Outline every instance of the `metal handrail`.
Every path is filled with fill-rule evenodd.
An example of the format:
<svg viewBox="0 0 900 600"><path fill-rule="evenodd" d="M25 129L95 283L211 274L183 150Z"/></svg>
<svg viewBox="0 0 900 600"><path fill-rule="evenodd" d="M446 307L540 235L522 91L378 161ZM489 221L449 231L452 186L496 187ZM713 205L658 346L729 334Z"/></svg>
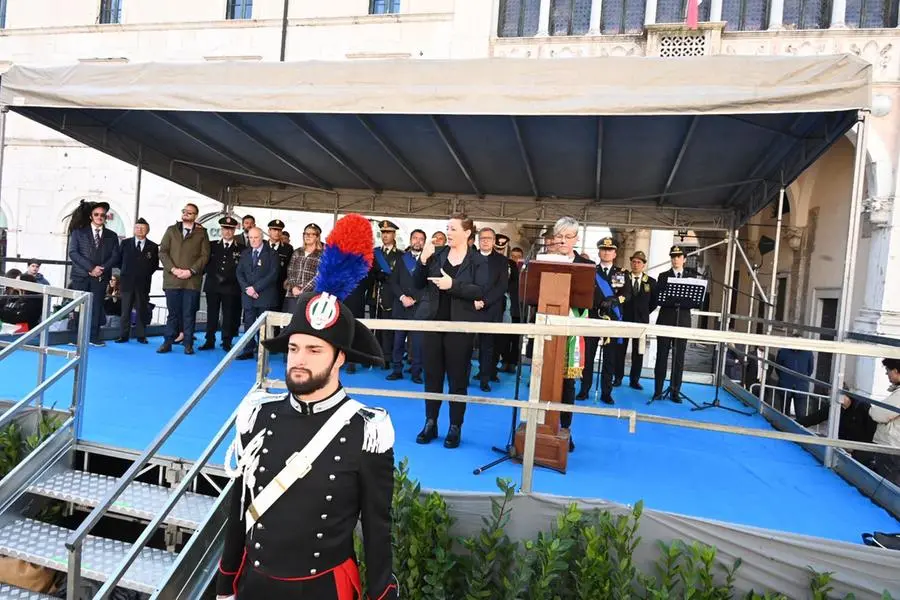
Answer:
<svg viewBox="0 0 900 600"><path fill-rule="evenodd" d="M19 413L24 410L33 399L39 396L73 368L78 365L80 358L76 356L68 361L65 365L48 378L43 381L21 400L14 404L8 409L0 415L0 428L5 426Z"/></svg>
<svg viewBox="0 0 900 600"><path fill-rule="evenodd" d="M0 276L0 286L5 287L10 287L43 294L53 296L61 297L75 300L89 292L73 290L66 288L51 286Z"/></svg>
<svg viewBox="0 0 900 600"><path fill-rule="evenodd" d="M81 297L59 309L48 318L29 331L19 335L16 340L8 345L0 351L0 361L1 361L18 349L25 346L26 342L46 331L56 322L65 317L87 301L89 294L84 293Z"/></svg>
<svg viewBox="0 0 900 600"><path fill-rule="evenodd" d="M132 483L145 466L220 377L225 369L264 326L269 313L263 313L238 340L217 366L205 379L143 452L117 481L117 485L109 491L78 527L66 540L65 544L68 554L67 599L75 600L80 587L81 573L81 559L84 540L97 523L102 518L128 485Z"/></svg>
<svg viewBox="0 0 900 600"><path fill-rule="evenodd" d="M133 563L184 494L188 491L194 480L230 431L236 419L238 409L235 409L229 418L220 429L174 490L169 495L166 502L155 518L151 520L131 547L125 557L121 560L96 594L94 598L104 599L109 595ZM254 383L247 395L252 393L259 388L259 383ZM220 367L228 366L220 363Z"/></svg>

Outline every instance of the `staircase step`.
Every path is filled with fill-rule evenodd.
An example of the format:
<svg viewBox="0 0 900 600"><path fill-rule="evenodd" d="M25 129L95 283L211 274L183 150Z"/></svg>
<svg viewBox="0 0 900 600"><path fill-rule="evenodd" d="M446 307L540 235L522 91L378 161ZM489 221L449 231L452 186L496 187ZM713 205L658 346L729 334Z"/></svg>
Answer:
<svg viewBox="0 0 900 600"><path fill-rule="evenodd" d="M55 600L54 597L48 595L19 588L9 585L0 583L0 599L5 600Z"/></svg>
<svg viewBox="0 0 900 600"><path fill-rule="evenodd" d="M115 488L118 479L109 476L67 469L63 471L52 472L28 488L29 493L90 507L96 507L110 490ZM161 510L172 492L170 488L139 482L132 482L121 494L111 508L111 512L147 520L153 519ZM177 503L166 519L167 524L178 526L193 530L198 529L205 520L216 501L214 497L188 492Z"/></svg>
<svg viewBox="0 0 900 600"><path fill-rule="evenodd" d="M64 544L72 530L29 519L17 518L0 529L0 555L21 559L42 566L65 572L67 568L68 554ZM146 593L153 593L176 561L176 554L156 549L144 548L118 585L125 588ZM82 577L98 581L105 581L128 551L131 545L122 542L88 535L84 541L82 559Z"/></svg>

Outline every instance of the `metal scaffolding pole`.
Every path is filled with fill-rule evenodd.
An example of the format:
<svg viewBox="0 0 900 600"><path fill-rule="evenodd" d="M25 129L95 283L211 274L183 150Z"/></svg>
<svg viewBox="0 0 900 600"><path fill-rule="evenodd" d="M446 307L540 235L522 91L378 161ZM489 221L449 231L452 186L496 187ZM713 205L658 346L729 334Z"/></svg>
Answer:
<svg viewBox="0 0 900 600"><path fill-rule="evenodd" d="M785 193L785 187L782 186L779 191L775 238L775 244L773 256L773 261L768 300L769 303L766 308L766 318L768 322L766 325L766 335L771 335L772 331L772 327L771 322L774 318L774 303L776 296L777 277L781 235L783 216L783 212ZM764 360L760 382L759 410L762 414L765 405L764 401L768 371L768 362ZM769 347L768 345L764 347L763 358L768 359Z"/></svg>
<svg viewBox="0 0 900 600"><path fill-rule="evenodd" d="M867 151L868 119L869 111L860 111L857 133L854 173L848 228L848 242L845 256L836 330L836 340L840 342L845 341L850 324L852 296L860 230L860 220ZM828 438L838 439L841 412L839 400L845 374L846 358L845 354L835 354L833 358L831 378L830 401L828 427ZM833 469L836 462L834 447L826 448L825 465Z"/></svg>
<svg viewBox="0 0 900 600"><path fill-rule="evenodd" d="M136 164L136 182L135 195L134 218L135 223L140 217L140 204L141 200L142 178L143 150L142 145L139 145Z"/></svg>
<svg viewBox="0 0 900 600"><path fill-rule="evenodd" d="M720 331L727 331L730 321L730 317L728 317L733 296L732 284L734 279L734 271L736 264L736 241L738 237L738 230L733 230L727 234L727 244L726 266L721 308L720 327ZM717 344L717 360L715 376L715 385L718 387L722 385L722 379L724 375L725 359L726 348L724 343Z"/></svg>

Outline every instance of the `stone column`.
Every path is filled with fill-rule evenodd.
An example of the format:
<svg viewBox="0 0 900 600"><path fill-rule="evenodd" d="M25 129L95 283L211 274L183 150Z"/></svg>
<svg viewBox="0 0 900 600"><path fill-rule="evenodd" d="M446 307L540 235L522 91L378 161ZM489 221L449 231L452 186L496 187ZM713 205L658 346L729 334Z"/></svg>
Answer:
<svg viewBox="0 0 900 600"><path fill-rule="evenodd" d="M868 262L865 267L865 280L856 284L866 286L863 304L852 326L852 330L896 339L900 338L900 277L894 275L900 271L900 210L894 198L868 199L865 204L869 213L872 230L870 241ZM855 367L856 381L851 382L863 392L876 398L884 398L888 384L879 358L858 358Z"/></svg>
<svg viewBox="0 0 900 600"><path fill-rule="evenodd" d="M722 20L723 4L723 0L711 0L710 11L710 22L719 22Z"/></svg>
<svg viewBox="0 0 900 600"><path fill-rule="evenodd" d="M645 7L645 25L650 25L656 23L657 4L657 0L646 0Z"/></svg>
<svg viewBox="0 0 900 600"><path fill-rule="evenodd" d="M539 17L538 31L535 37L547 37L549 36L551 0L540 0Z"/></svg>
<svg viewBox="0 0 900 600"><path fill-rule="evenodd" d="M784 0L771 0L769 17L768 30L779 30L783 29Z"/></svg>
<svg viewBox="0 0 900 600"><path fill-rule="evenodd" d="M590 25L588 35L601 35L601 24L602 4L602 0L592 0L591 6Z"/></svg>
<svg viewBox="0 0 900 600"><path fill-rule="evenodd" d="M833 0L830 28L841 29L846 28L845 20L846 10L846 0Z"/></svg>

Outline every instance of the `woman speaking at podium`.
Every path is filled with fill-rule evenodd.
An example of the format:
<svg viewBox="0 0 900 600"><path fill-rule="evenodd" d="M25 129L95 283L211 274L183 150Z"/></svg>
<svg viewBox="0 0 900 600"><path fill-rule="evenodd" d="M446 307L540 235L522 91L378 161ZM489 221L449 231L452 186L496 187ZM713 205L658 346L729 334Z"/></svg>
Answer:
<svg viewBox="0 0 900 600"><path fill-rule="evenodd" d="M584 367L585 351L584 338L577 336L571 336L567 341L567 349L561 402L568 404L575 404L575 382L581 378ZM575 252L575 247L579 239L579 224L576 219L566 216L559 219L555 224L553 230L557 253L566 257L573 263L590 264L594 266L594 262L581 256ZM570 429L573 415L571 412L560 412L560 424L562 428ZM589 312L581 309L571 309L571 316L586 318ZM570 430L569 443L569 452L574 451L575 446Z"/></svg>
<svg viewBox="0 0 900 600"><path fill-rule="evenodd" d="M467 216L459 214L450 217L447 227L447 245L437 249L430 243L426 245L419 257L420 264L414 275L415 285L424 291L414 318L421 320L454 321L482 321L480 310L484 307L484 295L488 282L488 260L469 243L475 232L475 224ZM423 338L423 364L425 375L424 390L429 393L443 393L445 373L450 394L466 395L468 387L468 366L471 362L474 334L448 330L441 332L425 332ZM459 447L466 404L461 402L450 402L450 426L443 445L448 448ZM426 445L439 435L437 423L442 402L438 400L426 400L426 423L415 442Z"/></svg>

